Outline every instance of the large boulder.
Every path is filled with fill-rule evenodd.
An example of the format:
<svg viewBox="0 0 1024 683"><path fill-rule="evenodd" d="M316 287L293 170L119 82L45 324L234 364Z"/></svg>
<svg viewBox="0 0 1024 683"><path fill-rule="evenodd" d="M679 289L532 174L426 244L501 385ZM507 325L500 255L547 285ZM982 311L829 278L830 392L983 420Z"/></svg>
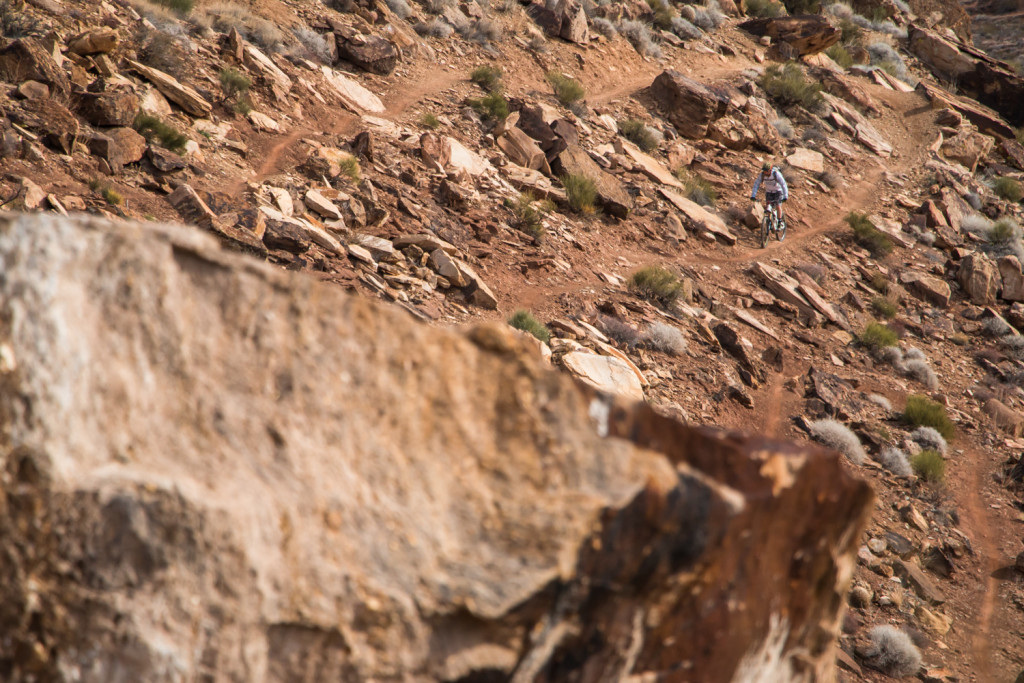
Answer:
<svg viewBox="0 0 1024 683"><path fill-rule="evenodd" d="M0 661L7 679L125 681L478 680L593 680L596 671L619 680L670 679L685 661L687 680L726 681L770 665L770 680L832 680L842 611L872 496L869 485L851 478L834 453L681 425L640 404L619 403L544 366L535 349L504 324L462 332L418 324L405 312L219 249L199 231L174 227L7 215L0 218L0 321L0 406L0 539L0 630L5 636Z"/></svg>
<svg viewBox="0 0 1024 683"><path fill-rule="evenodd" d="M979 162L991 151L995 142L992 137L980 133L969 126L965 126L958 131L956 135L948 139L944 139L940 149L941 153L947 160L962 164L972 172L976 169Z"/></svg>
<svg viewBox="0 0 1024 683"><path fill-rule="evenodd" d="M339 58L351 63L366 71L381 75L387 75L391 73L397 64L399 55L397 50L392 43L379 36L361 34L349 31L342 33L336 32Z"/></svg>
<svg viewBox="0 0 1024 683"><path fill-rule="evenodd" d="M701 139L707 136L709 124L726 114L730 98L674 70L664 70L651 84L650 91L666 117L681 134L689 138Z"/></svg>
<svg viewBox="0 0 1024 683"><path fill-rule="evenodd" d="M570 146L559 154L552 165L552 169L559 175L583 175L593 180L596 186L599 202L606 212L618 218L625 218L633 208L633 200L620 181L600 168L587 152L580 147Z"/></svg>
<svg viewBox="0 0 1024 683"><path fill-rule="evenodd" d="M8 118L15 123L39 135L43 142L58 152L68 155L72 155L80 130L80 125L76 117L63 105L53 100L36 100L23 100L7 112Z"/></svg>
<svg viewBox="0 0 1024 683"><path fill-rule="evenodd" d="M1001 283L1001 291L1000 296L1003 300L1017 302L1024 302L1024 273L1019 259L1014 255L1007 255L999 259L998 266Z"/></svg>
<svg viewBox="0 0 1024 683"><path fill-rule="evenodd" d="M769 18L754 18L739 24L739 28L754 35L771 37L773 43L785 45L790 56L794 57L812 55L823 51L838 42L841 36L840 30L832 25L823 15L799 15Z"/></svg>
<svg viewBox="0 0 1024 683"><path fill-rule="evenodd" d="M24 38L12 42L0 50L0 79L12 83L20 83L27 80L33 80L46 84L53 93L67 94L70 90L70 82L65 72L54 58L53 53L44 48L42 41L31 38Z"/></svg>
<svg viewBox="0 0 1024 683"><path fill-rule="evenodd" d="M971 302L978 305L991 305L995 303L997 291L1000 283L999 274L995 264L988 257L983 254L975 252L966 256L961 263L958 275L958 280Z"/></svg>
<svg viewBox="0 0 1024 683"><path fill-rule="evenodd" d="M116 92L91 93L91 92L82 93L78 96L77 111L86 121L95 126L118 126L123 127L132 125L140 109L139 97L131 92Z"/></svg>

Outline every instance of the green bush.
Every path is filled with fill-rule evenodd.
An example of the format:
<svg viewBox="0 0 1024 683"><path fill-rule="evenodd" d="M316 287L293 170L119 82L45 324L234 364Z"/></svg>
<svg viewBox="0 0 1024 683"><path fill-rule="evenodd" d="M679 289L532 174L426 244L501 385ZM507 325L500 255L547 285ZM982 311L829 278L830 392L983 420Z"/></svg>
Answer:
<svg viewBox="0 0 1024 683"><path fill-rule="evenodd" d="M927 482L934 483L940 483L945 480L946 463L944 458L938 451L927 449L911 457L911 465L915 473L918 477Z"/></svg>
<svg viewBox="0 0 1024 683"><path fill-rule="evenodd" d="M795 62L789 62L784 67L772 66L767 69L761 80L761 84L765 91L778 102L783 105L798 105L812 111L821 109L824 103L820 84L806 78L801 68Z"/></svg>
<svg viewBox="0 0 1024 683"><path fill-rule="evenodd" d="M897 309L896 304L886 297L878 296L872 300L871 305L874 312L879 316L885 319L891 319L896 316Z"/></svg>
<svg viewBox="0 0 1024 683"><path fill-rule="evenodd" d="M251 80L243 74L232 68L225 68L219 72L219 79L223 90L226 96L230 98L246 94L249 90L251 86Z"/></svg>
<svg viewBox="0 0 1024 683"><path fill-rule="evenodd" d="M583 99L586 93L584 88L580 82L575 79L554 71L548 71L545 76L549 83L552 87L557 98L564 106L569 107Z"/></svg>
<svg viewBox="0 0 1024 683"><path fill-rule="evenodd" d="M993 189L996 194L1003 199L1012 202L1019 202L1022 197L1022 190L1021 185L1016 179L1008 177L1003 176L996 178L993 182Z"/></svg>
<svg viewBox="0 0 1024 683"><path fill-rule="evenodd" d="M635 272L631 277L629 287L634 293L646 299L659 302L667 306L674 302L682 293L682 284L672 272L660 266L647 266Z"/></svg>
<svg viewBox="0 0 1024 683"><path fill-rule="evenodd" d="M786 8L791 15L812 14L818 14L820 10L821 6L820 0L783 0Z"/></svg>
<svg viewBox="0 0 1024 683"><path fill-rule="evenodd" d="M859 342L863 345L873 350L877 350L882 348L896 346L899 338L897 333L893 330L885 325L877 322L871 322L866 327L859 337Z"/></svg>
<svg viewBox="0 0 1024 683"><path fill-rule="evenodd" d="M252 110L252 105L250 101L247 97L242 97L235 102L232 106L233 111L244 116L249 114Z"/></svg>
<svg viewBox="0 0 1024 683"><path fill-rule="evenodd" d="M1004 217L993 223L987 233L987 237L990 242L1001 244L1006 244L1018 238L1018 232L1015 223L1010 219Z"/></svg>
<svg viewBox="0 0 1024 683"><path fill-rule="evenodd" d="M149 140L156 139L160 145L179 154L184 151L188 138L183 134L154 116L146 114L141 114L135 118L134 128Z"/></svg>
<svg viewBox="0 0 1024 683"><path fill-rule="evenodd" d="M544 235L543 219L545 211L534 206L535 198L528 193L521 193L514 201L510 200L505 201L514 215L513 227L533 237L534 241L539 243Z"/></svg>
<svg viewBox="0 0 1024 683"><path fill-rule="evenodd" d="M658 134L652 129L641 121L630 119L618 123L619 131L623 136L634 143L644 151L649 152L655 149L659 146L660 142Z"/></svg>
<svg viewBox="0 0 1024 683"><path fill-rule="evenodd" d="M481 98L470 98L467 102L478 114L486 120L503 120L508 117L509 113L508 103L505 97L499 92L495 91Z"/></svg>
<svg viewBox="0 0 1024 683"><path fill-rule="evenodd" d="M566 192L569 205L574 212L582 214L589 214L595 212L595 203L597 199L597 190L595 182L588 176L581 174L562 175L560 179Z"/></svg>
<svg viewBox="0 0 1024 683"><path fill-rule="evenodd" d="M101 195L106 202L111 205L120 205L123 201L121 194L109 186L103 188L101 191Z"/></svg>
<svg viewBox="0 0 1024 683"><path fill-rule="evenodd" d="M871 274L870 283L871 287L882 294L887 294L889 290L889 278L879 272Z"/></svg>
<svg viewBox="0 0 1024 683"><path fill-rule="evenodd" d="M852 228L856 242L876 256L885 256L893 251L894 245L890 237L883 232L877 229L865 215L857 212L850 212L844 219Z"/></svg>
<svg viewBox="0 0 1024 683"><path fill-rule="evenodd" d="M338 163L342 175L346 176L354 183L359 183L361 179L361 171L359 163L355 157L350 155L341 159Z"/></svg>
<svg viewBox="0 0 1024 683"><path fill-rule="evenodd" d="M482 87L489 92L496 90L501 86L501 81L503 73L501 68L492 66L479 66L471 72L470 78L473 82Z"/></svg>
<svg viewBox="0 0 1024 683"><path fill-rule="evenodd" d="M771 18L778 17L786 13L784 6L780 3L773 0L746 0L746 14L750 16Z"/></svg>
<svg viewBox="0 0 1024 683"><path fill-rule="evenodd" d="M157 4L163 5L183 16L188 15L193 9L195 4L195 0L155 0Z"/></svg>
<svg viewBox="0 0 1024 683"><path fill-rule="evenodd" d="M440 124L440 122L436 115L428 112L423 115L420 120L420 124L424 127L433 130L437 128Z"/></svg>
<svg viewBox="0 0 1024 683"><path fill-rule="evenodd" d="M680 167L675 174L680 181L684 184L687 197L692 201L703 206L707 206L711 207L715 206L718 197L717 192L713 185L698 173L691 171L684 167Z"/></svg>
<svg viewBox="0 0 1024 683"><path fill-rule="evenodd" d="M955 435L955 426L949 418L944 407L940 404L923 395L915 394L908 397L902 417L903 422L914 427L924 426L933 428L937 431L949 442Z"/></svg>
<svg viewBox="0 0 1024 683"><path fill-rule="evenodd" d="M854 62L852 57L845 47L837 43L833 45L826 50L826 53L831 59L844 68L848 68L852 66Z"/></svg>
<svg viewBox="0 0 1024 683"><path fill-rule="evenodd" d="M547 327L536 319L529 311L523 310L517 310L508 320L508 324L515 328L526 332L532 335L541 341L545 343L549 342L551 335Z"/></svg>

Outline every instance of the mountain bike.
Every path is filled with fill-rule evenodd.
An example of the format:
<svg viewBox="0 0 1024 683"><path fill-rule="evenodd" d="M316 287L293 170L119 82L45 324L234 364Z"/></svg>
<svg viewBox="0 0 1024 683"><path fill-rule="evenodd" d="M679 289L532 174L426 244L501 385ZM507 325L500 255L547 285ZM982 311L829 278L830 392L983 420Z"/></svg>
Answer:
<svg viewBox="0 0 1024 683"><path fill-rule="evenodd" d="M766 204L765 213L761 223L760 242L762 248L766 247L770 236L773 233L780 242L785 239L786 231L786 223L784 218L778 215L778 205L770 202Z"/></svg>

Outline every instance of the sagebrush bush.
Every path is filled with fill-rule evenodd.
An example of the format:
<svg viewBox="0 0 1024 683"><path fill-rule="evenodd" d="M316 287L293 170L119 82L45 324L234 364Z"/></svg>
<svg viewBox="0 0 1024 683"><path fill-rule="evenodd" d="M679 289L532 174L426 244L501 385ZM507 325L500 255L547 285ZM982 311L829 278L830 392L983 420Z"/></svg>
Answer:
<svg viewBox="0 0 1024 683"><path fill-rule="evenodd" d="M552 87L557 98L561 104L568 107L580 101L584 98L586 93L582 84L575 79L554 71L548 71L544 76Z"/></svg>
<svg viewBox="0 0 1024 683"><path fill-rule="evenodd" d="M681 355L687 350L688 344L682 332L674 326L659 322L654 322L647 327L643 334L642 340L649 348L667 353L671 355Z"/></svg>
<svg viewBox="0 0 1024 683"><path fill-rule="evenodd" d="M631 20L622 20L618 25L618 30L630 43L639 54L657 59L662 57L662 52L660 46L655 43L647 25L639 21Z"/></svg>
<svg viewBox="0 0 1024 683"><path fill-rule="evenodd" d="M1000 317L989 317L982 325L982 333L987 336L994 337L1002 337L1013 334L1015 331L1005 320Z"/></svg>
<svg viewBox="0 0 1024 683"><path fill-rule="evenodd" d="M617 36L618 32L612 22L602 17L594 17L592 20L592 26L601 34L611 39Z"/></svg>
<svg viewBox="0 0 1024 683"><path fill-rule="evenodd" d="M606 335L617 343L627 348L635 348L641 341L641 334L636 328L629 324L611 316L601 316L598 321L599 328L604 331Z"/></svg>
<svg viewBox="0 0 1024 683"><path fill-rule="evenodd" d="M677 276L665 268L653 265L642 268L631 275L629 283L630 290L643 298L661 303L667 306L676 301L682 293L682 285Z"/></svg>
<svg viewBox="0 0 1024 683"><path fill-rule="evenodd" d="M899 449L890 447L882 448L876 459L886 470L895 475L901 477L907 477L913 474L913 470L909 462L905 453Z"/></svg>
<svg viewBox="0 0 1024 683"><path fill-rule="evenodd" d="M854 61L848 50L842 45L838 43L833 45L826 50L826 53L831 59L844 68L848 68L852 66Z"/></svg>
<svg viewBox="0 0 1024 683"><path fill-rule="evenodd" d="M820 110L824 103L820 84L807 78L800 66L793 62L789 62L782 67L770 66L766 71L760 82L763 89L775 100L783 105L798 105L812 111Z"/></svg>
<svg viewBox="0 0 1024 683"><path fill-rule="evenodd" d="M904 358L907 360L918 360L927 361L927 357L925 353L921 350L915 347L908 347L904 353Z"/></svg>
<svg viewBox="0 0 1024 683"><path fill-rule="evenodd" d="M891 403L885 396L873 393L868 395L868 399L870 402L887 411L891 411L892 407Z"/></svg>
<svg viewBox="0 0 1024 683"><path fill-rule="evenodd" d="M785 139L791 139L795 133L791 122L788 118L783 116L775 119L771 122L773 126L779 134L779 135Z"/></svg>
<svg viewBox="0 0 1024 683"><path fill-rule="evenodd" d="M559 178L565 190L570 208L575 212L581 214L590 214L594 212L597 198L597 187L592 178L582 174L567 174Z"/></svg>
<svg viewBox="0 0 1024 683"><path fill-rule="evenodd" d="M903 373L919 382L929 389L934 390L939 387L939 381L936 375L929 365L927 361L919 359L909 359L904 361L900 369Z"/></svg>
<svg viewBox="0 0 1024 683"><path fill-rule="evenodd" d="M961 219L961 230L977 236L980 235L987 235L991 228L992 222L984 216L976 213L972 213Z"/></svg>
<svg viewBox="0 0 1024 683"><path fill-rule="evenodd" d="M896 332L885 325L877 322L871 322L866 327L859 337L859 342L864 346L874 351L879 351L884 348L889 347L896 347L899 338Z"/></svg>
<svg viewBox="0 0 1024 683"><path fill-rule="evenodd" d="M355 184L359 183L361 179L361 171L359 163L355 156L349 155L340 159L338 163L342 175L346 176Z"/></svg>
<svg viewBox="0 0 1024 683"><path fill-rule="evenodd" d="M535 242L540 242L544 234L543 220L545 212L534 205L535 198L528 193L521 193L515 200L507 202L513 214L512 228L513 227L533 237Z"/></svg>
<svg viewBox="0 0 1024 683"><path fill-rule="evenodd" d="M683 40L695 40L700 38L703 34L701 30L685 18L676 16L671 20L670 31Z"/></svg>
<svg viewBox="0 0 1024 683"><path fill-rule="evenodd" d="M1022 196L1022 190L1020 182L1013 178L1004 176L996 177L992 182L992 188L996 195L1005 200L1012 202L1019 202Z"/></svg>
<svg viewBox="0 0 1024 683"><path fill-rule="evenodd" d="M840 422L830 419L824 419L812 422L809 426L812 437L824 445L841 453L856 464L862 464L866 454L857 435Z"/></svg>
<svg viewBox="0 0 1024 683"><path fill-rule="evenodd" d="M695 17L692 23L704 31L711 31L718 28L727 19L719 6L717 0L706 0L705 6L694 6Z"/></svg>
<svg viewBox="0 0 1024 683"><path fill-rule="evenodd" d="M286 40L285 35L275 24L260 16L255 14L247 8L232 2L219 0L204 5L203 11L208 17L213 28L222 33L228 33L232 28L236 29L243 38L269 52L275 52L283 46Z"/></svg>
<svg viewBox="0 0 1024 683"><path fill-rule="evenodd" d="M787 10L791 15L812 14L817 14L820 10L821 4L820 0L783 0Z"/></svg>
<svg viewBox="0 0 1024 683"><path fill-rule="evenodd" d="M494 120L498 121L506 119L510 113L507 100L500 92L494 91L482 97L478 98L470 98L466 100L467 104L485 120Z"/></svg>
<svg viewBox="0 0 1024 683"><path fill-rule="evenodd" d="M685 187L686 195L690 200L703 206L713 207L717 202L718 196L717 191L709 181L698 173L691 171L684 167L680 167L675 174Z"/></svg>
<svg viewBox="0 0 1024 683"><path fill-rule="evenodd" d="M922 660L920 652L907 633L890 625L880 625L872 628L868 634L869 645L864 652L865 659L870 666L892 677L905 677L913 675L920 669Z"/></svg>
<svg viewBox="0 0 1024 683"><path fill-rule="evenodd" d="M893 251L894 245L890 237L879 229L863 214L856 212L851 212L843 219L851 226L856 242L877 257L887 255Z"/></svg>
<svg viewBox="0 0 1024 683"><path fill-rule="evenodd" d="M897 308L894 302L888 298L883 296L877 296L872 299L871 306L873 311L880 317L886 319L892 319L897 314Z"/></svg>
<svg viewBox="0 0 1024 683"><path fill-rule="evenodd" d="M412 12L412 11L406 0L386 0L386 3L390 10L397 16L402 19L408 19Z"/></svg>
<svg viewBox="0 0 1024 683"><path fill-rule="evenodd" d="M941 454L935 450L925 449L912 457L910 463L915 473L921 479L930 483L940 483L944 481L946 468L946 464L945 460Z"/></svg>
<svg viewBox="0 0 1024 683"><path fill-rule="evenodd" d="M545 343L550 342L551 334L548 328L534 317L528 310L517 310L508 320L508 324L515 328L531 334L539 340Z"/></svg>
<svg viewBox="0 0 1024 683"><path fill-rule="evenodd" d="M945 439L937 430L931 427L922 426L915 429L910 435L911 439L924 449L935 450L944 456L947 451L948 445Z"/></svg>
<svg viewBox="0 0 1024 683"><path fill-rule="evenodd" d="M489 92L495 90L501 85L501 81L503 74L501 67L486 65L475 68L470 75L470 80L483 88Z"/></svg>
<svg viewBox="0 0 1024 683"><path fill-rule="evenodd" d="M454 32L454 28L450 25L442 20L437 18L433 18L428 21L423 21L416 23L413 27L417 34L423 37L428 37L442 39L448 38Z"/></svg>
<svg viewBox="0 0 1024 683"><path fill-rule="evenodd" d="M1020 228L1012 218L1008 217L1001 217L990 225L986 236L989 242L1001 245L1006 245L1016 240L1020 240Z"/></svg>
<svg viewBox="0 0 1024 683"><path fill-rule="evenodd" d="M195 0L153 0L158 4L165 6L182 16L188 15L194 8L195 4Z"/></svg>
<svg viewBox="0 0 1024 683"><path fill-rule="evenodd" d="M930 427L934 429L944 438L948 441L952 439L955 434L955 426L947 415L945 407L923 395L915 394L908 396L902 417L903 422L914 427Z"/></svg>
<svg viewBox="0 0 1024 683"><path fill-rule="evenodd" d="M630 119L618 122L618 127L620 132L624 137L633 142L645 152L653 151L661 144L663 137L660 132L638 120Z"/></svg>
<svg viewBox="0 0 1024 683"><path fill-rule="evenodd" d="M879 41L871 44L866 47L871 60L871 64L882 69L894 77L907 82L910 78L904 61L900 55L887 43Z"/></svg>
<svg viewBox="0 0 1024 683"><path fill-rule="evenodd" d="M134 121L134 128L148 140L156 139L160 145L179 154L183 152L189 138L157 117L146 114L139 114Z"/></svg>
<svg viewBox="0 0 1024 683"><path fill-rule="evenodd" d="M428 112L422 115L420 119L420 124L424 127L433 130L440 126L440 121L437 116L432 113Z"/></svg>
<svg viewBox="0 0 1024 683"><path fill-rule="evenodd" d="M236 70L231 68L225 68L220 71L219 76L219 81L226 96L230 98L245 94L248 92L251 86L251 80L243 74Z"/></svg>
<svg viewBox="0 0 1024 683"><path fill-rule="evenodd" d="M499 41L502 36L502 30L500 24L490 19L483 17L468 25L464 29L460 31L466 39L480 44L486 46L493 42Z"/></svg>
<svg viewBox="0 0 1024 683"><path fill-rule="evenodd" d="M755 17L764 17L771 18L781 16L786 13L785 7L781 3L774 0L746 0L746 14Z"/></svg>
<svg viewBox="0 0 1024 683"><path fill-rule="evenodd" d="M330 48L325 38L311 29L305 26L300 26L292 29L293 34L306 53L322 64L330 65L333 60Z"/></svg>

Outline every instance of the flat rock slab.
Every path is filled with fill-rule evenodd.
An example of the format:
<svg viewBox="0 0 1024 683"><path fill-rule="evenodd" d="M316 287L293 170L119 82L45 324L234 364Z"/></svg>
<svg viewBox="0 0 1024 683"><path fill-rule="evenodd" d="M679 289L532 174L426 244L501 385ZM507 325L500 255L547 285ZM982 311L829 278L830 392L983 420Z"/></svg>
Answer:
<svg viewBox="0 0 1024 683"><path fill-rule="evenodd" d="M824 170L824 156L818 151L802 148L798 148L786 158L786 162L791 166L806 171L814 173L822 173Z"/></svg>
<svg viewBox="0 0 1024 683"><path fill-rule="evenodd" d="M643 388L633 369L621 360L612 356L600 355L583 351L575 351L563 356L562 363L570 373L602 392L622 396L627 399L640 401L644 399Z"/></svg>
<svg viewBox="0 0 1024 683"><path fill-rule="evenodd" d="M130 67L151 83L168 99L177 104L187 113L200 117L206 117L212 112L212 105L192 88L179 82L176 78L162 71L131 60L127 60Z"/></svg>
<svg viewBox="0 0 1024 683"><path fill-rule="evenodd" d="M366 112L373 114L385 113L386 109L379 97L354 80L327 66L321 66L322 72L326 80L332 87L344 106L353 112L359 114Z"/></svg>

